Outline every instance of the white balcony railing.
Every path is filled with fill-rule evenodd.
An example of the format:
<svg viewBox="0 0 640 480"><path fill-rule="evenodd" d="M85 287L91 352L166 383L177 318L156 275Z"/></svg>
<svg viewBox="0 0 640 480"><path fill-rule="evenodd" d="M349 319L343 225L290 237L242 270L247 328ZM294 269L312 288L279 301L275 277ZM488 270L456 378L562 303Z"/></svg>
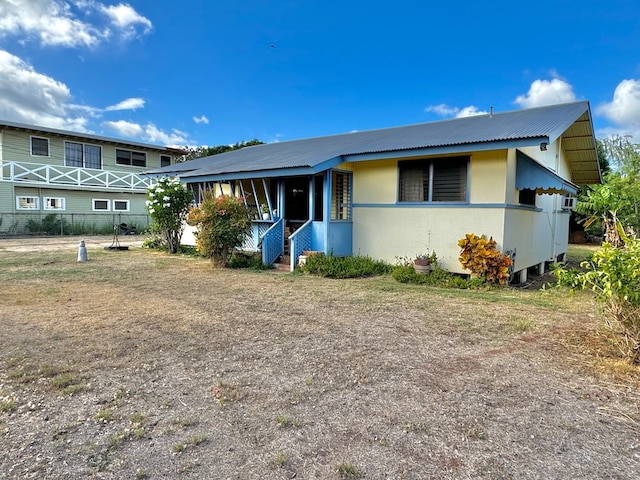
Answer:
<svg viewBox="0 0 640 480"><path fill-rule="evenodd" d="M1 161L0 166L0 181L10 181L28 184L41 184L73 186L91 188L100 188L129 189L133 191L145 191L152 182L150 178L144 178L135 173L73 167L67 167L44 164L38 164L10 161Z"/></svg>

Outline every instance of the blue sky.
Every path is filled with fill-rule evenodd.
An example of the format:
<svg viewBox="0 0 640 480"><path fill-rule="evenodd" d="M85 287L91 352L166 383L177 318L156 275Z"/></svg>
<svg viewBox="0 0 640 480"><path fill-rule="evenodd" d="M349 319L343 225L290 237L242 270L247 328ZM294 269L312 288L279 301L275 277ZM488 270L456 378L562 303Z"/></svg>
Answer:
<svg viewBox="0 0 640 480"><path fill-rule="evenodd" d="M510 1L476 2L288 0L192 1L139 0L126 3L88 0L0 0L0 119L128 139L162 145L187 146L230 144L255 138L270 142L410 124L488 112L491 106L496 112L578 100L590 100L597 137L627 133L640 143L640 4L632 0L591 1L547 0L526 3Z"/></svg>

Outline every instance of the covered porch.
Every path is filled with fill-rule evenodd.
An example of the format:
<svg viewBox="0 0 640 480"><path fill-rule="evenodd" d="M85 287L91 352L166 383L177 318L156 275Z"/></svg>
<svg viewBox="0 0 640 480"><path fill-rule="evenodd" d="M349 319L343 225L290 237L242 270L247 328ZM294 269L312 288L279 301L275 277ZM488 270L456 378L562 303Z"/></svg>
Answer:
<svg viewBox="0 0 640 480"><path fill-rule="evenodd" d="M352 255L352 173L344 170L330 169L315 174L250 178L222 179L203 182L187 182L187 186L193 193L195 203L203 201L204 191L211 190L217 195L229 194L242 198L252 221L251 232L242 248L246 251L261 253L263 264L270 265L278 262L287 264L290 271L294 270L300 256L306 251L317 251L328 255L345 256Z"/></svg>

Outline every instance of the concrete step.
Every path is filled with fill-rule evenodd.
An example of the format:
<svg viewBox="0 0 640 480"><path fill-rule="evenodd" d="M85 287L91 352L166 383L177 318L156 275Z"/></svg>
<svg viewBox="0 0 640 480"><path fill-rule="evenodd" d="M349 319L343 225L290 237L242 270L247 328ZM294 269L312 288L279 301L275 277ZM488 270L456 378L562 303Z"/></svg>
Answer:
<svg viewBox="0 0 640 480"><path fill-rule="evenodd" d="M290 257L289 255L285 255L280 258L279 262L273 264L276 270L284 272L289 272L290 270Z"/></svg>

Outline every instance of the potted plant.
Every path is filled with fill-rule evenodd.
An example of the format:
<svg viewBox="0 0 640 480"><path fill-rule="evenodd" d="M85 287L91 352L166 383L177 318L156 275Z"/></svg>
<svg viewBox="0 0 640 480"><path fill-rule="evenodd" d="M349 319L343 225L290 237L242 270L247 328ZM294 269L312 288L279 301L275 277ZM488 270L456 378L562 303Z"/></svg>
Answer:
<svg viewBox="0 0 640 480"><path fill-rule="evenodd" d="M263 220L269 220L270 218L270 214L268 205L266 203L262 203L260 206L260 209L262 213L262 216Z"/></svg>
<svg viewBox="0 0 640 480"><path fill-rule="evenodd" d="M413 263L414 269L417 273L423 274L425 275L430 273L437 260L436 252L431 253L427 253L421 254L416 255Z"/></svg>

